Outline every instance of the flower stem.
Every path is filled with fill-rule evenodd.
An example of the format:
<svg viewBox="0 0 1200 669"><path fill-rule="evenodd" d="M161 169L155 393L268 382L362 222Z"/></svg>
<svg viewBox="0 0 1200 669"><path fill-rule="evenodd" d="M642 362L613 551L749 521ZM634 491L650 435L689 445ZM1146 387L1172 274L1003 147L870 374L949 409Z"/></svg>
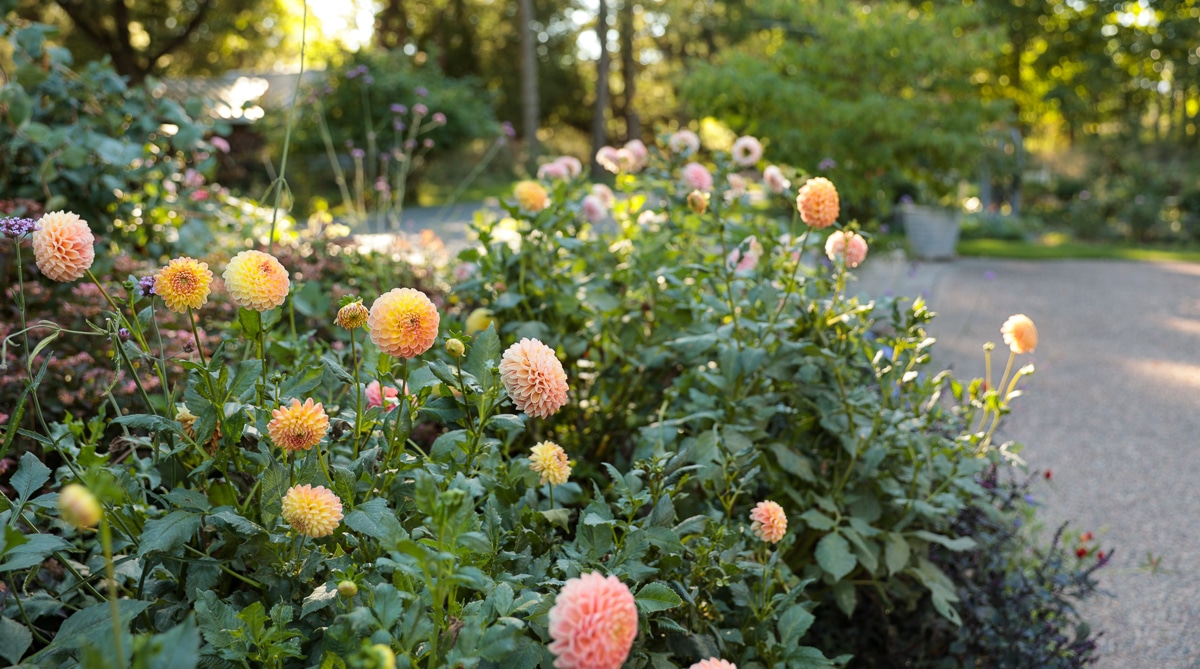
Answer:
<svg viewBox="0 0 1200 669"><path fill-rule="evenodd" d="M120 612L112 548L111 530L107 518L107 514L101 514L100 527L101 541L105 557L106 576L108 584L108 597L110 605L114 646L117 660L116 667L124 669L125 665L121 631Z"/></svg>

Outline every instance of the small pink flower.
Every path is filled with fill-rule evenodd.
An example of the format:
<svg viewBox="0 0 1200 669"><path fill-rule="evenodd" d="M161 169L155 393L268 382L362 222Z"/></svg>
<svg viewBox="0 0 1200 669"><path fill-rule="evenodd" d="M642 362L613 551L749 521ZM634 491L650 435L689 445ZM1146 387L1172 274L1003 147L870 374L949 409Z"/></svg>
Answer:
<svg viewBox="0 0 1200 669"><path fill-rule="evenodd" d="M684 166L682 173L683 181L688 190L710 191L713 186L713 177L707 168L699 163L695 162L691 162Z"/></svg>
<svg viewBox="0 0 1200 669"><path fill-rule="evenodd" d="M763 148L759 140L751 136L741 136L734 143L731 151L733 160L739 165L746 167L754 166L762 158L763 152Z"/></svg>
<svg viewBox="0 0 1200 669"><path fill-rule="evenodd" d="M213 136L208 141L218 150L223 153L229 153L231 149L229 142L225 138L218 136Z"/></svg>
<svg viewBox="0 0 1200 669"><path fill-rule="evenodd" d="M649 153L647 148L641 140L633 139L628 142L624 145L623 149L632 159L627 171L637 172L643 169L647 165Z"/></svg>
<svg viewBox="0 0 1200 669"><path fill-rule="evenodd" d="M787 525L787 520L785 512L779 504L773 501L767 500L758 503L749 515L752 522L751 531L757 537L768 543L777 543L783 539L786 533Z"/></svg>
<svg viewBox="0 0 1200 669"><path fill-rule="evenodd" d="M597 151L596 160L599 165L608 171L614 173L618 173L621 169L620 155L618 149L610 146L604 146Z"/></svg>
<svg viewBox="0 0 1200 669"><path fill-rule="evenodd" d="M757 240L756 236L750 236L742 244L747 247L747 251L743 253L740 247L732 250L727 257L727 263L730 268L736 271L748 271L752 270L756 267L763 252L763 247Z"/></svg>
<svg viewBox="0 0 1200 669"><path fill-rule="evenodd" d="M564 179L568 178L569 174L567 167L563 164L557 161L553 161L540 166L537 173L538 179L551 181Z"/></svg>
<svg viewBox="0 0 1200 669"><path fill-rule="evenodd" d="M774 165L770 165L763 171L763 180L765 185L773 192L777 194L781 194L790 187L790 183L784 176L780 168Z"/></svg>
<svg viewBox="0 0 1200 669"><path fill-rule="evenodd" d="M825 248L827 257L832 261L836 261L844 256L847 267L853 268L858 266L866 257L868 250L867 243L863 237L853 232L836 231L830 235L826 242Z"/></svg>
<svg viewBox="0 0 1200 669"><path fill-rule="evenodd" d="M399 389L389 386L383 387L378 380L374 380L365 388L365 395L369 408L384 406L385 397L388 405L387 410L389 411L399 404Z"/></svg>
<svg viewBox="0 0 1200 669"><path fill-rule="evenodd" d="M454 267L453 274L454 277L457 282L463 282L473 277L478 269L478 267L475 263L469 262L461 262Z"/></svg>
<svg viewBox="0 0 1200 669"><path fill-rule="evenodd" d="M683 156L689 156L697 152L700 147L700 141L698 136L693 132L686 129L678 131L671 136L668 141L668 147L675 154Z"/></svg>
<svg viewBox="0 0 1200 669"><path fill-rule="evenodd" d="M691 665L690 669L737 669L736 665L723 659L715 658L709 658Z"/></svg>
<svg viewBox="0 0 1200 669"><path fill-rule="evenodd" d="M582 165L581 161L573 156L562 156L553 161L559 164L562 168L566 170L567 174L572 178L578 177L582 171Z"/></svg>
<svg viewBox="0 0 1200 669"><path fill-rule="evenodd" d="M611 208L615 203L616 198L614 193L611 188L601 182L593 185L591 190L592 194L599 198L604 207Z"/></svg>
<svg viewBox="0 0 1200 669"><path fill-rule="evenodd" d="M607 209L599 197L592 194L590 194L584 197L581 207L585 218L592 223L599 223L607 214Z"/></svg>
<svg viewBox="0 0 1200 669"><path fill-rule="evenodd" d="M638 615L634 597L628 587L614 576L605 577L597 572L590 572L567 581L555 599L555 603L549 612L549 632L553 642L547 647L557 657L553 665L558 669L620 669L627 658L638 630Z"/></svg>

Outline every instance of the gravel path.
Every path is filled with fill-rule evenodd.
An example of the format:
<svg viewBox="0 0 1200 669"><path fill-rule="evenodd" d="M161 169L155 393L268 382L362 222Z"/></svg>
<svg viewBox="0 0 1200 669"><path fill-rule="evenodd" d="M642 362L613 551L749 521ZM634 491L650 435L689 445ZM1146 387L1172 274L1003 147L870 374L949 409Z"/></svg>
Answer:
<svg viewBox="0 0 1200 669"><path fill-rule="evenodd" d="M1113 596L1091 599L1083 609L1094 630L1102 630L1100 669L1200 669L1200 582L1193 573L1200 561L1200 335L1200 264L1100 261L1037 262L973 259L918 265L882 257L864 264L858 288L868 294L926 294L931 308L940 314L933 327L935 363L966 379L983 375L982 343L993 340L1003 349L999 327L1010 314L1025 313L1037 323L1040 339L1036 353L1025 357L1038 368L1002 429L1002 440L1012 439L1027 445L1023 455L1033 468L1053 471L1053 482L1036 490L1048 529L1067 519L1075 528L1095 532L1105 550L1117 549L1111 565L1099 572L1102 588ZM1145 568L1149 553L1162 560L1157 574ZM1008 351L996 350L1002 366Z"/></svg>

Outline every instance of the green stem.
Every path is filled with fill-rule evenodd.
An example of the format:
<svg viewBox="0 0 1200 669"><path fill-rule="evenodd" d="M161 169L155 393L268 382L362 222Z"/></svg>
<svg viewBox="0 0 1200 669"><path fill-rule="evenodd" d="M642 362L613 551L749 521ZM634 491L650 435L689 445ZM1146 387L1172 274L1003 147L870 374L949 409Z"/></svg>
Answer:
<svg viewBox="0 0 1200 669"><path fill-rule="evenodd" d="M360 451L360 438L362 434L363 406L363 391L360 379L360 362L357 352L355 337L355 329L350 329L351 350L354 372L354 384L356 399L356 414L354 438L353 442L355 459L357 459ZM386 408L386 400L384 403Z"/></svg>
<svg viewBox="0 0 1200 669"><path fill-rule="evenodd" d="M101 539L106 565L106 576L108 583L108 597L110 604L114 645L117 661L116 666L120 669L124 669L125 663L120 620L120 611L112 549L111 531L106 514L102 514L100 523Z"/></svg>
<svg viewBox="0 0 1200 669"><path fill-rule="evenodd" d="M278 177L271 223L269 239L268 253L273 253L273 246L275 242L275 234L283 187L286 183L286 168L290 147L290 143L294 122L295 111L301 90L298 84L289 109L284 145L280 166L280 173ZM307 21L308 13L307 0L303 1L302 29L302 38L300 56L300 70L297 82L303 82L307 35Z"/></svg>

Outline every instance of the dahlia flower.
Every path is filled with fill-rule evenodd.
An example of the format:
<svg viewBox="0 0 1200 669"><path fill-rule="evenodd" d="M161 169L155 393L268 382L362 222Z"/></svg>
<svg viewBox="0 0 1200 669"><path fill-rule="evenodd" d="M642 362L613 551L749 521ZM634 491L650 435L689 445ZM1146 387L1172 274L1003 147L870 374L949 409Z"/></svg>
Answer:
<svg viewBox="0 0 1200 669"><path fill-rule="evenodd" d="M548 482L553 485L561 485L567 482L572 471L565 451L558 445L552 442L544 441L532 447L530 459L530 469L541 474L540 483L544 485Z"/></svg>
<svg viewBox="0 0 1200 669"><path fill-rule="evenodd" d="M382 386L379 380L373 380L365 387L365 397L369 408L382 407L387 404L386 410L389 411L399 404L399 389L389 386Z"/></svg>
<svg viewBox="0 0 1200 669"><path fill-rule="evenodd" d="M839 200L836 188L829 180L822 177L809 179L801 189L797 197L797 205L803 222L815 229L825 228L833 224L837 219L839 212Z"/></svg>
<svg viewBox="0 0 1200 669"><path fill-rule="evenodd" d="M582 202L581 207L584 216L590 223L599 223L608 214L607 209L599 197L592 194L585 196Z"/></svg>
<svg viewBox="0 0 1200 669"><path fill-rule="evenodd" d="M187 257L180 257L172 260L155 274L154 287L154 294L160 296L169 310L179 313L202 307L207 301L213 276L206 263Z"/></svg>
<svg viewBox="0 0 1200 669"><path fill-rule="evenodd" d="M638 615L634 596L626 585L614 576L605 577L595 571L567 581L555 599L555 603L549 612L549 632L553 641L547 648L557 657L553 665L558 669L619 669L626 660L638 630Z"/></svg>
<svg viewBox="0 0 1200 669"><path fill-rule="evenodd" d="M742 252L740 246L731 250L728 255L726 261L729 268L735 271L747 271L752 270L756 267L761 256L764 251L763 247L757 240L756 236L752 235L743 242L747 248L745 253Z"/></svg>
<svg viewBox="0 0 1200 669"><path fill-rule="evenodd" d="M383 351L395 357L410 359L422 354L431 348L438 333L440 317L436 307L423 292L409 288L396 288L377 298L371 307L368 320L371 340Z"/></svg>
<svg viewBox="0 0 1200 669"><path fill-rule="evenodd" d="M709 659L702 660L692 665L688 669L737 669L736 665L723 659L715 658L707 658Z"/></svg>
<svg viewBox="0 0 1200 669"><path fill-rule="evenodd" d="M102 514L102 509L96 497L85 487L76 483L70 483L63 487L59 494L58 505L60 516L63 520L80 530L95 528L100 521Z"/></svg>
<svg viewBox="0 0 1200 669"><path fill-rule="evenodd" d="M757 537L768 543L777 543L784 538L787 527L787 520L785 512L779 504L769 500L759 502L749 515L752 521L751 532Z"/></svg>
<svg viewBox="0 0 1200 669"><path fill-rule="evenodd" d="M852 231L834 231L826 241L825 250L827 257L832 261L836 261L844 256L847 267L853 268L861 264L867 255L868 245L864 238Z"/></svg>
<svg viewBox="0 0 1200 669"><path fill-rule="evenodd" d="M531 213L538 213L545 209L549 204L549 198L547 192L543 186L536 181L526 180L518 183L514 188L514 195L520 207L524 210Z"/></svg>
<svg viewBox="0 0 1200 669"><path fill-rule="evenodd" d="M290 452L310 449L319 444L329 429L329 420L321 403L314 403L312 398L308 398L302 405L298 399L293 399L290 406L278 408L272 411L273 418L267 425L268 434L273 442L281 449Z"/></svg>
<svg viewBox="0 0 1200 669"><path fill-rule="evenodd" d="M32 243L36 265L46 277L59 282L66 282L76 280L84 276L94 262L95 254L93 246L95 239L87 223L74 213L63 211L45 213L37 223L38 228L32 233Z"/></svg>
<svg viewBox="0 0 1200 669"><path fill-rule="evenodd" d="M315 538L327 536L334 532L343 517L341 500L325 486L295 485L289 489L282 500L282 518L300 534Z"/></svg>
<svg viewBox="0 0 1200 669"><path fill-rule="evenodd" d="M567 376L560 361L556 357L554 351L539 340L526 338L509 347L503 354L499 367L501 379L517 410L525 412L534 417L546 418L557 412L567 401Z"/></svg>
<svg viewBox="0 0 1200 669"><path fill-rule="evenodd" d="M616 203L616 196L612 189L607 185L600 183L595 183L591 188L591 194L595 195L602 203L606 208L610 208Z"/></svg>
<svg viewBox="0 0 1200 669"><path fill-rule="evenodd" d="M568 175L572 178L578 177L582 172L582 165L581 161L573 156L561 156L553 162L560 164L566 171Z"/></svg>
<svg viewBox="0 0 1200 669"><path fill-rule="evenodd" d="M465 330L466 334L471 335L485 330L495 323L494 314L490 309L480 307L474 310L469 314L465 322Z"/></svg>
<svg viewBox="0 0 1200 669"><path fill-rule="evenodd" d="M621 157L617 148L610 146L603 146L597 152L595 158L596 162L604 169L615 174L621 172Z"/></svg>
<svg viewBox="0 0 1200 669"><path fill-rule="evenodd" d="M763 182L771 191L777 194L781 194L790 187L790 183L784 176L780 168L774 165L768 165L763 172Z"/></svg>
<svg viewBox="0 0 1200 669"><path fill-rule="evenodd" d="M634 139L627 142L623 148L632 158L632 164L629 170L635 172L639 171L645 167L649 156L649 152L645 144L640 139Z"/></svg>
<svg viewBox="0 0 1200 669"><path fill-rule="evenodd" d="M682 169L682 178L684 183L689 190L710 191L713 186L713 177L707 168L699 163L695 162L690 162Z"/></svg>
<svg viewBox="0 0 1200 669"><path fill-rule="evenodd" d="M763 153L763 148L760 142L757 138L750 136L742 136L735 141L732 147L731 154L734 161L739 165L745 167L755 166L762 157Z"/></svg>
<svg viewBox="0 0 1200 669"><path fill-rule="evenodd" d="M290 290L290 280L287 272L277 258L270 254L255 250L247 250L239 253L231 259L223 273L226 288L235 303L242 307L263 313L284 303Z"/></svg>
<svg viewBox="0 0 1200 669"><path fill-rule="evenodd" d="M687 197L687 203L690 210L697 215L703 215L707 209L709 202L709 194L698 190L693 190Z"/></svg>
<svg viewBox="0 0 1200 669"><path fill-rule="evenodd" d="M569 174L566 166L556 160L554 161L542 164L538 169L537 174L538 179L550 181L564 179L568 178Z"/></svg>
<svg viewBox="0 0 1200 669"><path fill-rule="evenodd" d="M340 308L335 318L335 325L344 329L351 330L362 327L366 325L369 314L368 310L361 301L354 301Z"/></svg>
<svg viewBox="0 0 1200 669"><path fill-rule="evenodd" d="M1038 342L1038 333L1035 325L1031 319L1023 314L1017 314L1008 318L1001 328L1004 342L1009 346L1011 351L1017 354L1029 353L1034 351Z"/></svg>
<svg viewBox="0 0 1200 669"><path fill-rule="evenodd" d="M668 141L668 147L674 153L683 156L689 156L697 152L700 147L700 140L697 134L691 130L683 129L672 134Z"/></svg>

